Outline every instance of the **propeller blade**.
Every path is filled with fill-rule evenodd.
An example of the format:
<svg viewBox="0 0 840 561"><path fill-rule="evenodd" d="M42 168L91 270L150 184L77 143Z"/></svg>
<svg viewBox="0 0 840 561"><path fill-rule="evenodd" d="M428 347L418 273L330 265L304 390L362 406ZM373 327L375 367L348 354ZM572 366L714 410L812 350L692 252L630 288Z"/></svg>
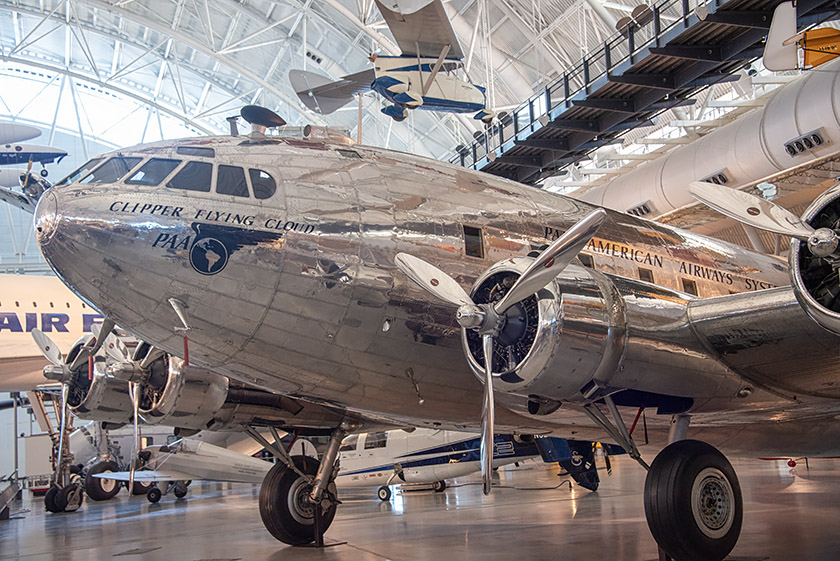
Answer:
<svg viewBox="0 0 840 561"><path fill-rule="evenodd" d="M105 341L112 332L115 326L114 322L108 318L105 318L102 324L94 324L91 329L92 332L96 340L96 343L90 351L90 355L95 355L103 345Z"/></svg>
<svg viewBox="0 0 840 561"><path fill-rule="evenodd" d="M502 314L513 305L539 291L565 269L589 241L603 223L607 215L603 209L597 209L570 228L554 242L526 269L513 286L498 303L493 306L497 314Z"/></svg>
<svg viewBox="0 0 840 561"><path fill-rule="evenodd" d="M750 193L706 182L691 182L690 187L690 192L696 199L722 214L740 222L758 229L807 241L814 231L812 227L790 212L778 205Z"/></svg>
<svg viewBox="0 0 840 561"><path fill-rule="evenodd" d="M51 363L57 366L64 366L63 356L58 347L52 340L52 339L37 328L32 329L32 336L40 350Z"/></svg>
<svg viewBox="0 0 840 561"><path fill-rule="evenodd" d="M395 257L395 265L412 280L427 291L441 299L454 305L474 305L466 291L450 276L436 267L423 260L406 253L398 253Z"/></svg>
<svg viewBox="0 0 840 561"><path fill-rule="evenodd" d="M58 452L56 464L56 475L55 479L57 484L63 486L65 482L63 481L59 481L59 478L62 473L62 469L65 435L67 423L67 403L69 392L69 385L65 383L61 387L61 405L60 428Z"/></svg>
<svg viewBox="0 0 840 561"><path fill-rule="evenodd" d="M493 339L492 335L483 335L482 339L485 368L484 401L482 415L482 432L480 452L481 460L481 469L483 488L483 493L488 496L491 492L492 478L492 466L494 446L494 402L492 372Z"/></svg>
<svg viewBox="0 0 840 561"><path fill-rule="evenodd" d="M129 470L129 483L128 487L129 493L133 493L136 466L139 450L139 445L140 441L139 434L139 384L132 382L129 383L130 395L132 401L133 413L133 440L132 455Z"/></svg>

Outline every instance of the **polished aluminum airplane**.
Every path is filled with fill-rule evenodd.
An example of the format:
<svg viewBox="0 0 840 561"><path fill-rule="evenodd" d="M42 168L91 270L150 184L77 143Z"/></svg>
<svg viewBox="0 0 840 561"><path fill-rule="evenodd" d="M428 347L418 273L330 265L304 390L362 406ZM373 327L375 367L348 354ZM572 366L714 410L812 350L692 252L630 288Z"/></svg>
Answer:
<svg viewBox="0 0 840 561"><path fill-rule="evenodd" d="M372 147L330 142L313 127L307 140L264 135L265 126L282 120L251 106L242 113L255 127L251 135L187 139L130 147L92 161L40 197L35 217L36 235L46 260L71 288L116 323L171 355L165 369L153 370L146 360L123 365L109 374L145 385L150 407L196 425L262 424L332 435L322 463L287 458L272 469L262 485L259 508L267 529L280 540L294 545L320 540L336 512L335 461L342 438L351 433L403 426L482 430L485 491L489 491L489 444L495 430L618 442L647 470L645 509L652 535L667 553L680 560L724 558L736 543L743 518L740 487L729 461L710 442L730 452L754 455L838 453L840 400L836 354L839 327L835 221L840 203L840 188L831 188L806 211L803 223L763 200L733 197L725 204L742 219L783 218L769 227L795 233L789 262L636 217L615 212L446 163ZM278 394L274 417L237 417L231 403L234 384ZM648 466L624 421L645 408L657 410L646 418L651 445L669 444ZM181 387L188 387L194 397L173 402ZM690 419L693 436L706 442L685 439Z"/></svg>

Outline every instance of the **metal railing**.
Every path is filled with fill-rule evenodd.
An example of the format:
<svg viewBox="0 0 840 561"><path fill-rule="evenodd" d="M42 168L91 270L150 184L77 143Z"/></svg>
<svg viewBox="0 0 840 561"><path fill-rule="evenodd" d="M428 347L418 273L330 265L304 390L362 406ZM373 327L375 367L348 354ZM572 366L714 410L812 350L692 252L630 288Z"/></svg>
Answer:
<svg viewBox="0 0 840 561"><path fill-rule="evenodd" d="M596 82L603 80L620 65L628 62L628 68L638 61L640 52L650 47L663 46L663 35L678 27L687 29L699 21L689 0L664 0L651 8L639 22L631 20L628 26L614 35L596 50L584 57L571 69L565 72L554 82L545 87L544 91L536 94L477 137L470 145L462 147L450 162L478 170L514 146L513 140L523 140L571 107L573 99L583 99L592 91ZM714 9L721 4L721 0L713 0L707 5Z"/></svg>

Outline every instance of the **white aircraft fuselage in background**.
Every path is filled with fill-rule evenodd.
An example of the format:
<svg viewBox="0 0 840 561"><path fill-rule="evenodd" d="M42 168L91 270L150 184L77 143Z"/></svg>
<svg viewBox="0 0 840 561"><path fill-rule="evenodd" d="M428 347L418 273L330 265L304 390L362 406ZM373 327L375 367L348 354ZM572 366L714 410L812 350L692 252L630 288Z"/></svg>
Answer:
<svg viewBox="0 0 840 561"><path fill-rule="evenodd" d="M0 392L30 391L40 384L49 382L43 375L43 369L48 363L30 334L36 327L48 335L66 353L81 336L91 333L91 327L96 323L101 323L103 316L83 302L57 278L52 276L32 276L0 274Z"/></svg>

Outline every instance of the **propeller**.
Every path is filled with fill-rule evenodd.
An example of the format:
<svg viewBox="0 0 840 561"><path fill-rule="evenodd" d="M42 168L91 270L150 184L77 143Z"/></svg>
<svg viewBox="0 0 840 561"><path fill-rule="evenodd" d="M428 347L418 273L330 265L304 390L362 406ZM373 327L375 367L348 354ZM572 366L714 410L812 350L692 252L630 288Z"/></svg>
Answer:
<svg viewBox="0 0 840 561"><path fill-rule="evenodd" d="M744 191L740 191L708 182L691 182L689 191L696 199L722 214L752 227L773 233L795 238L805 242L810 252L817 257L827 257L836 253L840 240L836 232L828 227L815 229L797 216L780 206L760 197Z"/></svg>
<svg viewBox="0 0 840 561"><path fill-rule="evenodd" d="M453 278L430 263L406 253L400 253L395 256L395 265L414 282L436 297L458 307L456 319L464 329L473 329L481 335L484 359L484 395L482 415L481 464L483 491L486 496L491 492L494 429L493 358L494 339L503 327L506 319L505 312L514 305L539 291L560 274L577 255L600 227L607 215L604 210L598 208L573 226L541 253L522 274L507 293L497 303L475 304L468 294Z"/></svg>

